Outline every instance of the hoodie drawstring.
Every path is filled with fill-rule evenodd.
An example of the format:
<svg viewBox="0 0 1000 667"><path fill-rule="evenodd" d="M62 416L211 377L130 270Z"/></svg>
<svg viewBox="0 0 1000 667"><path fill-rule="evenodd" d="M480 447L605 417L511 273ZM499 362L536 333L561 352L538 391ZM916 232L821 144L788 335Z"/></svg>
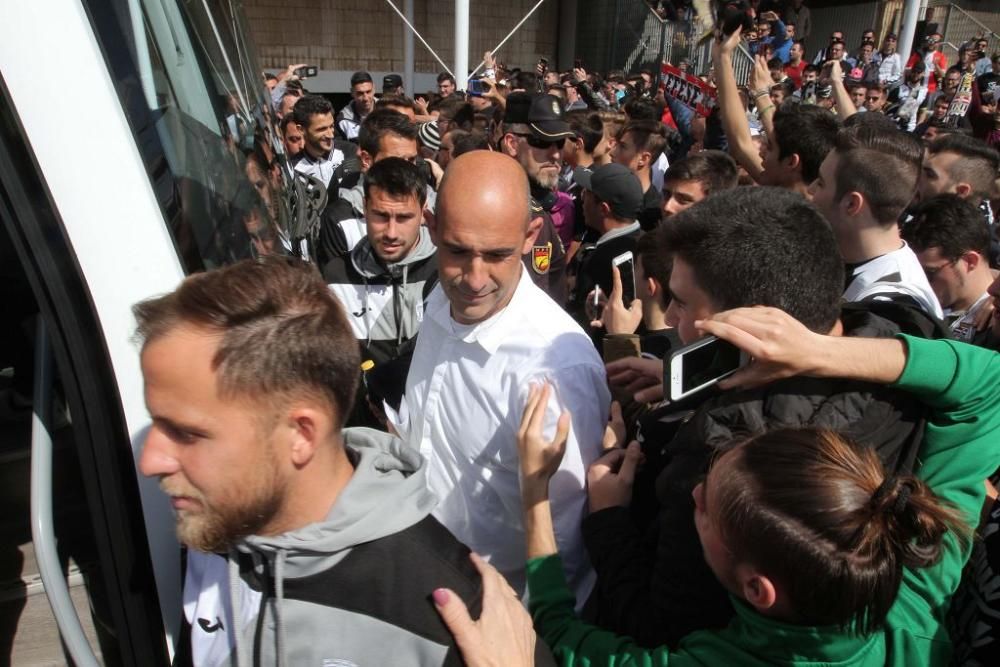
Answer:
<svg viewBox="0 0 1000 667"><path fill-rule="evenodd" d="M229 566L228 570L229 578L229 593L232 616L229 620L231 633L234 638L234 646L236 654L237 667L251 667L249 654L245 651L242 645L242 611L241 607L242 597L242 590L240 584L239 564L237 551L231 550L228 555Z"/></svg>
<svg viewBox="0 0 1000 667"><path fill-rule="evenodd" d="M282 613L284 596L284 571L287 552L283 549L279 549L275 561L275 614L276 654L276 663L278 667L282 667L286 664L285 657L285 630Z"/></svg>

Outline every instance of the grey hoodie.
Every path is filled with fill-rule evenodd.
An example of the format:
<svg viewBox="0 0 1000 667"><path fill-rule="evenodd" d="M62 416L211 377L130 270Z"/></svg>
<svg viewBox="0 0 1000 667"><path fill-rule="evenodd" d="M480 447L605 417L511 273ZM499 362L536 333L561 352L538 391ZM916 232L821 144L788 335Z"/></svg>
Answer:
<svg viewBox="0 0 1000 667"><path fill-rule="evenodd" d="M275 537L250 536L237 544L229 559L230 628L237 627L232 618L248 619L247 609L241 608L248 588L263 592L256 620L245 624L235 638L235 664L241 667L259 665L436 665L448 662L455 652L447 632L431 632L427 628L441 622L427 597L434 588L456 584L453 564L468 560L468 551L429 515L436 500L426 488L424 459L394 436L368 429L345 429L345 442L356 471L324 520ZM472 603L477 604L478 575L467 565L465 593ZM386 557L389 561L376 578L364 570L366 566ZM352 587L359 587L365 592L358 596ZM413 612L409 616L398 614L400 610ZM417 600L406 590L417 591ZM381 599L387 606L378 608Z"/></svg>

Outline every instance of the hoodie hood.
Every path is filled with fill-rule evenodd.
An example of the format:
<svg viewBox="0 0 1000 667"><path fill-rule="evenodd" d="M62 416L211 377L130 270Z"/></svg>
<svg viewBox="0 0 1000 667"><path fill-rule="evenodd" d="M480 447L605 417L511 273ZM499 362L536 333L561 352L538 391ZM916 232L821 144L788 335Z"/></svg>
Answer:
<svg viewBox="0 0 1000 667"><path fill-rule="evenodd" d="M324 520L277 536L249 536L235 545L234 551L251 555L255 570L259 575L269 569L275 593L275 602L262 608L261 614L273 614L273 641L261 641L261 650L274 658L265 663L286 667L288 660L285 654L284 583L287 578L306 577L333 566L348 554L353 546L378 539L401 531L427 517L437 500L427 488L425 462L417 451L406 447L399 438L371 429L344 429L344 445L356 470ZM231 619L243 619L238 556L232 552L229 559L230 601L233 616L230 620L232 627L238 627ZM234 632L236 667L250 667L252 660L254 623L249 628Z"/></svg>
<svg viewBox="0 0 1000 667"><path fill-rule="evenodd" d="M387 273L394 276L404 273L406 268L422 262L434 256L436 249L431 239L429 231L425 226L420 226L418 241L408 255L396 263L386 265L382 263L376 255L367 237L363 238L354 249L351 254L351 260L355 270L366 279L372 279Z"/></svg>
<svg viewBox="0 0 1000 667"><path fill-rule="evenodd" d="M339 198L349 202L353 210L359 218L363 219L364 213L364 173L359 175L357 183L352 188L340 188L338 191Z"/></svg>
<svg viewBox="0 0 1000 667"><path fill-rule="evenodd" d="M284 576L289 577L307 576L330 566L329 558L339 559L353 546L399 532L428 516L437 501L427 488L425 461L415 449L406 447L399 438L368 428L344 429L345 445L355 467L354 474L339 496L324 521L276 536L250 536L239 543L236 548L243 553L260 553L270 560L272 555L284 551Z"/></svg>

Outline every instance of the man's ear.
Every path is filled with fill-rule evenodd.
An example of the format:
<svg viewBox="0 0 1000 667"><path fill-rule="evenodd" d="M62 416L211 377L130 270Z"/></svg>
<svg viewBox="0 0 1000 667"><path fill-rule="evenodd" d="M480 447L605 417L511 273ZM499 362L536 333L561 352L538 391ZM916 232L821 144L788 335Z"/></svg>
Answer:
<svg viewBox="0 0 1000 667"><path fill-rule="evenodd" d="M782 160L782 164L790 171L797 171L801 176L801 157L797 154L793 153ZM769 148L777 148L773 146Z"/></svg>
<svg viewBox="0 0 1000 667"><path fill-rule="evenodd" d="M602 217L606 218L611 217L612 213L610 206L607 202L602 201L600 205L600 210L602 214Z"/></svg>
<svg viewBox="0 0 1000 667"><path fill-rule="evenodd" d="M962 198L968 198L972 190L971 186L967 183L961 182L955 186L955 194Z"/></svg>
<svg viewBox="0 0 1000 667"><path fill-rule="evenodd" d="M543 216L539 216L532 219L529 223L526 233L525 241L522 248L522 255L529 252L535 243L543 225L544 221Z"/></svg>
<svg viewBox="0 0 1000 667"><path fill-rule="evenodd" d="M298 403L292 405L285 413L281 422L278 427L283 432L285 441L287 445L287 455L291 464L297 469L301 469L310 463L316 455L318 448L326 442L334 426L332 415L308 403Z"/></svg>
<svg viewBox="0 0 1000 667"><path fill-rule="evenodd" d="M984 257L977 252L973 251L966 251L961 257L960 259L964 260L968 267L968 271L973 271L984 261Z"/></svg>
<svg viewBox="0 0 1000 667"><path fill-rule="evenodd" d="M654 278L650 277L646 277L645 279L647 290L651 297L658 298L660 290L660 285Z"/></svg>
<svg viewBox="0 0 1000 667"><path fill-rule="evenodd" d="M777 591L774 583L767 577L755 572L753 572L744 577L741 577L741 585L744 599L756 609L761 612L771 609L777 601Z"/></svg>
<svg viewBox="0 0 1000 667"><path fill-rule="evenodd" d="M373 163L372 156L366 151L362 149L358 149L358 156L361 163L361 169L362 173L367 172Z"/></svg>
<svg viewBox="0 0 1000 667"><path fill-rule="evenodd" d="M851 216L855 216L859 214L866 203L862 194L858 192L847 192L841 200L841 204L844 208L847 214Z"/></svg>
<svg viewBox="0 0 1000 667"><path fill-rule="evenodd" d="M500 143L502 150L502 152L512 157L517 157L518 151L518 137L510 133L505 133L502 137Z"/></svg>
<svg viewBox="0 0 1000 667"><path fill-rule="evenodd" d="M437 227L435 214L430 209L425 207L423 211L424 224L426 225L431 236L432 241L437 245Z"/></svg>
<svg viewBox="0 0 1000 667"><path fill-rule="evenodd" d="M642 169L652 164L652 156L651 152L647 151L641 151L639 154L639 161L638 165L640 169Z"/></svg>

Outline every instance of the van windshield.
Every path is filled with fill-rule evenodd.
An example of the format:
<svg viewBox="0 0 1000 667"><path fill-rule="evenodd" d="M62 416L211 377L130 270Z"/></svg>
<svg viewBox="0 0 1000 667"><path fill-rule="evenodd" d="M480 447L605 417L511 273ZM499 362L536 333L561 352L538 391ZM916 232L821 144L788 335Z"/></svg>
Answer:
<svg viewBox="0 0 1000 667"><path fill-rule="evenodd" d="M290 179L268 92L249 39L241 6L232 0L86 0L87 8L123 105L182 264L188 273L208 269L250 257L288 251L289 203L286 193Z"/></svg>

